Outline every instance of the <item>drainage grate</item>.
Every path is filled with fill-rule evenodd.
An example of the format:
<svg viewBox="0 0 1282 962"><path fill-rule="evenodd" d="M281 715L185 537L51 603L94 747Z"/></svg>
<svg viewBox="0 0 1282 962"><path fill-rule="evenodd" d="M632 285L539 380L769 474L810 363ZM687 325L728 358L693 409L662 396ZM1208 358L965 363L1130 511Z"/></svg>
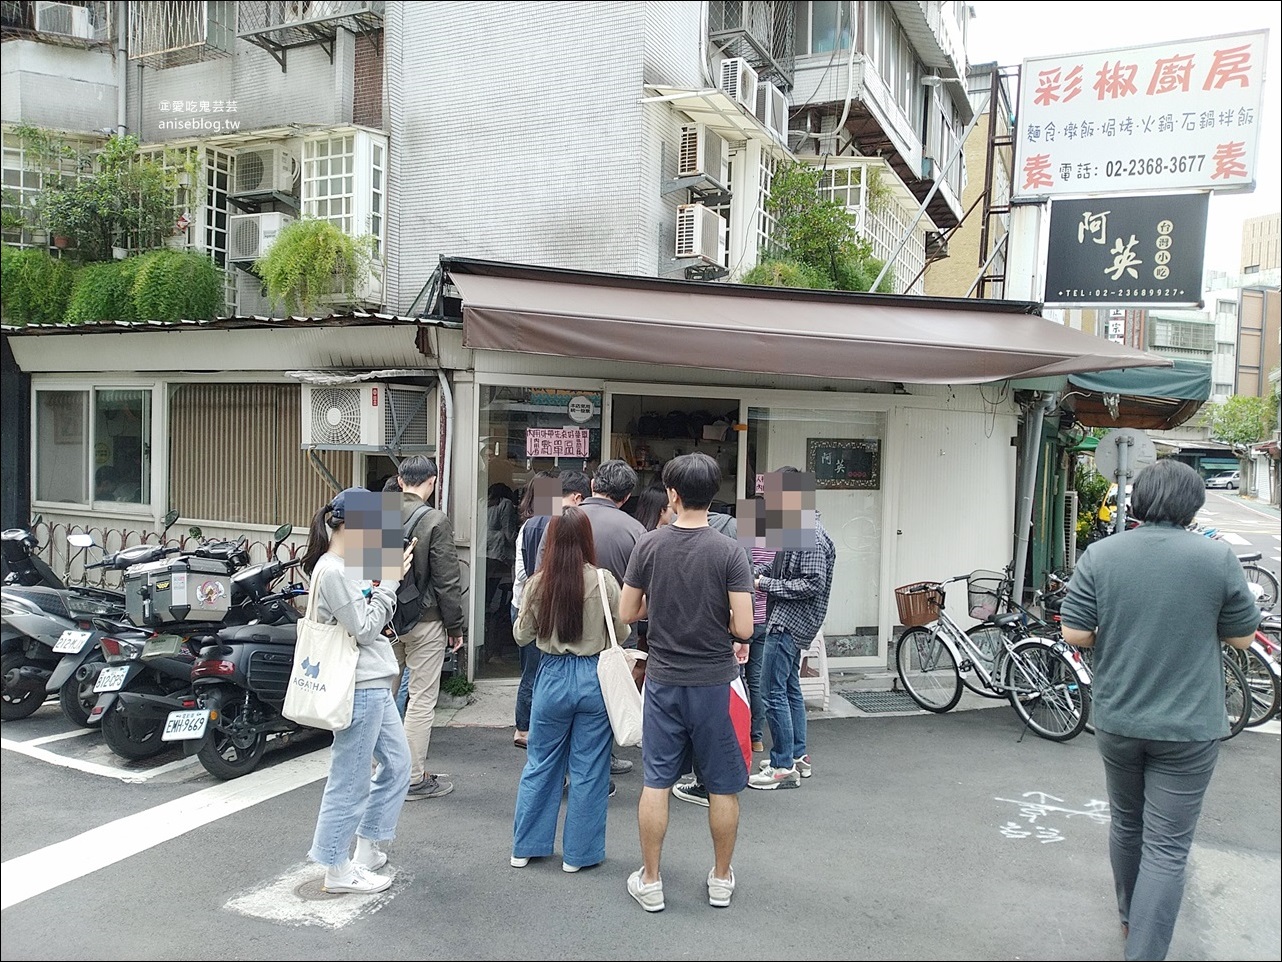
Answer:
<svg viewBox="0 0 1282 962"><path fill-rule="evenodd" d="M899 691L879 690L862 691L858 690L847 690L837 692L857 708L868 713L886 713L920 711L919 707L907 693Z"/></svg>

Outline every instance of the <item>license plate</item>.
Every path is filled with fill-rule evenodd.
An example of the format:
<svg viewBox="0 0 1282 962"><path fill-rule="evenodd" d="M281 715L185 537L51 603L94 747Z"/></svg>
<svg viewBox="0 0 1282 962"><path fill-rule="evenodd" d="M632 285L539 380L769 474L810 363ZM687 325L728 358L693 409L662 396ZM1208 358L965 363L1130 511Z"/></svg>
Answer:
<svg viewBox="0 0 1282 962"><path fill-rule="evenodd" d="M118 691L124 685L130 666L120 666L118 667L109 667L102 669L96 680L94 688L94 693L106 693Z"/></svg>
<svg viewBox="0 0 1282 962"><path fill-rule="evenodd" d="M210 713L206 710L185 710L171 712L168 716L162 735L162 741L187 740L203 738Z"/></svg>
<svg viewBox="0 0 1282 962"><path fill-rule="evenodd" d="M141 657L144 660L159 657L173 656L180 650L184 642L183 636L162 634L147 640L144 646Z"/></svg>
<svg viewBox="0 0 1282 962"><path fill-rule="evenodd" d="M78 654L84 647L90 638L92 633L84 630L67 630L62 633L52 649L54 653L65 654Z"/></svg>

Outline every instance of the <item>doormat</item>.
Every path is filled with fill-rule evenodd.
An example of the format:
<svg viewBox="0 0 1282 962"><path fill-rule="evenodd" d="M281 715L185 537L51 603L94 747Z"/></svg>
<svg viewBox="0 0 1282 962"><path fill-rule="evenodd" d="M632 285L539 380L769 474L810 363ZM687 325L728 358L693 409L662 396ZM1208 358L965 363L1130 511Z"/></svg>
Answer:
<svg viewBox="0 0 1282 962"><path fill-rule="evenodd" d="M918 711L919 707L907 693L901 691L875 690L864 691L856 690L846 690L837 692L859 710L869 713L888 713Z"/></svg>

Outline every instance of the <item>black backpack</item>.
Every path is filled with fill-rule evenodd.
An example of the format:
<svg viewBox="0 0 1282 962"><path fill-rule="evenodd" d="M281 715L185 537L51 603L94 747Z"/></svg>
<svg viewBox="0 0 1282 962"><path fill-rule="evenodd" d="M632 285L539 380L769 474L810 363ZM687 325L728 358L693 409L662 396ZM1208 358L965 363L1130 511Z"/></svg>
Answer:
<svg viewBox="0 0 1282 962"><path fill-rule="evenodd" d="M399 635L412 628L419 622L423 609L423 601L421 587L415 582L412 568L401 582L397 592L397 605L390 624L394 632ZM430 505L424 504L416 508L404 525L403 532L404 541L408 543L414 529L422 518L430 509ZM423 550L427 550L427 545L422 545Z"/></svg>

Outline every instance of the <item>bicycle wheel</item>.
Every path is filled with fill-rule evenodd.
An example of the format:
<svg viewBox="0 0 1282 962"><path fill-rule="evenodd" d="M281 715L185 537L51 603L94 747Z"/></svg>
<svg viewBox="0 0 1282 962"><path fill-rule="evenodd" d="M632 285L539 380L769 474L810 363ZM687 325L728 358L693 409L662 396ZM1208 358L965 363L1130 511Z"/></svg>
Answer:
<svg viewBox="0 0 1282 962"><path fill-rule="evenodd" d="M1039 736L1054 741L1066 741L1078 735L1086 725L1089 711L1089 686L1082 685L1074 665L1068 656L1044 642L1035 639L1017 643L1006 664L1006 684L1011 705L1024 723Z"/></svg>
<svg viewBox="0 0 1282 962"><path fill-rule="evenodd" d="M992 625L981 624L968 629L966 633L979 650L983 659L983 665L990 678L995 678L995 664L999 653L1003 650L1002 637L1002 629ZM968 690L978 695L988 698L1000 699L1006 697L1005 692L988 687L979 673L974 667L964 662L960 669L961 680Z"/></svg>
<svg viewBox="0 0 1282 962"><path fill-rule="evenodd" d="M1281 692L1278 678L1267 656L1253 648L1243 650L1236 650L1234 654L1246 678L1250 699L1247 727L1256 727L1268 721L1278 709Z"/></svg>
<svg viewBox="0 0 1282 962"><path fill-rule="evenodd" d="M960 698L962 686L956 658L937 628L913 627L904 632L899 641L896 656L896 665L899 678L910 697L924 710L939 713L946 712L953 708Z"/></svg>
<svg viewBox="0 0 1282 962"><path fill-rule="evenodd" d="M1248 583L1259 586L1262 592L1258 600L1258 604L1263 610L1272 611L1278 602L1279 594L1279 583L1277 578L1268 570L1255 563L1247 563L1242 566Z"/></svg>
<svg viewBox="0 0 1282 962"><path fill-rule="evenodd" d="M1231 732L1222 740L1232 739L1244 730L1250 717L1250 702L1248 683L1236 657L1226 652L1222 658L1225 680L1225 706Z"/></svg>

